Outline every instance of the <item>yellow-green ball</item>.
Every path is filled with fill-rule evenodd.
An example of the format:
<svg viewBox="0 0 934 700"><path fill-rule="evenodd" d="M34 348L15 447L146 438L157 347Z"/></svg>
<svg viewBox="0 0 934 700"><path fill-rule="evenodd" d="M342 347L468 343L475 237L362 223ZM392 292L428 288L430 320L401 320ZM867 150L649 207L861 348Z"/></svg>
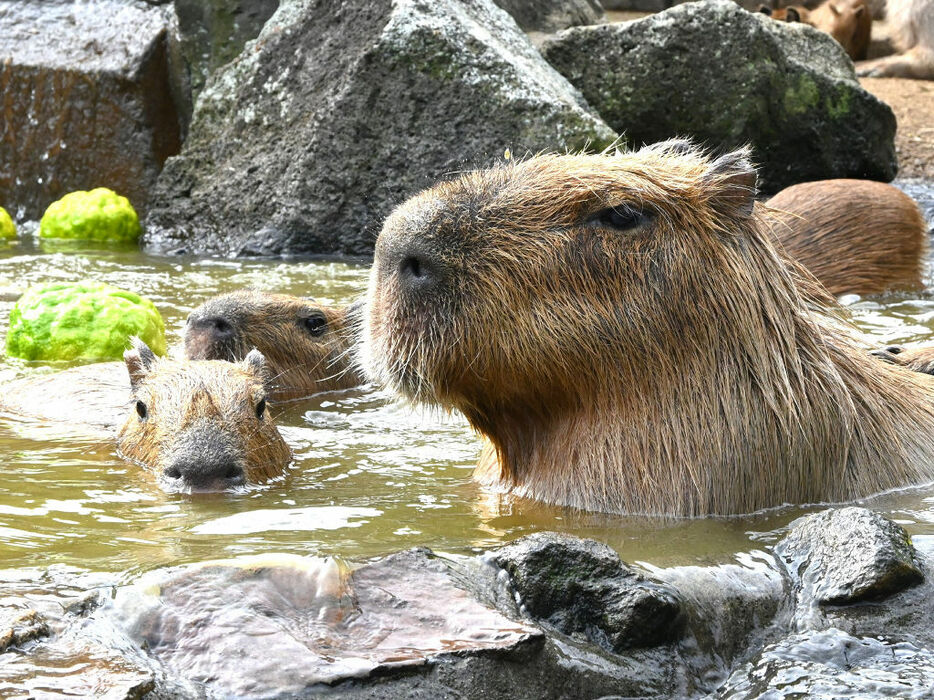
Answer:
<svg viewBox="0 0 934 700"><path fill-rule="evenodd" d="M6 344L7 354L29 360L49 361L62 360L102 361L121 359L131 336L137 335L157 354L164 355L166 351L165 329L163 319L151 301L137 294L100 282L58 283L31 288L22 295L11 312Z"/></svg>
<svg viewBox="0 0 934 700"><path fill-rule="evenodd" d="M43 238L78 239L108 242L135 242L139 237L141 229L137 214L127 199L106 188L97 188L89 191L78 191L70 193L50 205L40 221L39 236Z"/></svg>
<svg viewBox="0 0 934 700"><path fill-rule="evenodd" d="M11 239L17 236L16 226L11 217L4 208L0 207L0 239Z"/></svg>

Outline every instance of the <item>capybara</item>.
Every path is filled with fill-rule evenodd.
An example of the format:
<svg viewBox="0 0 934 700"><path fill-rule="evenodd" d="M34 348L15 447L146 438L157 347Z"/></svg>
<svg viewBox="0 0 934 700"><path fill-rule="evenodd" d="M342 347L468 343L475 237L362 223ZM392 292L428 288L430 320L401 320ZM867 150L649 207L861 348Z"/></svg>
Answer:
<svg viewBox="0 0 934 700"><path fill-rule="evenodd" d="M761 207L755 206L756 172L743 149L714 159L682 140L615 155L545 155L461 175L418 194L391 213L377 239L365 310L361 359L373 378L414 402L459 409L488 440L474 477L497 488L552 503L599 511L684 515L745 513L781 504L847 500L897 486L934 480L934 378L880 362L859 347L839 319L843 311L805 269L776 251Z"/></svg>
<svg viewBox="0 0 934 700"><path fill-rule="evenodd" d="M886 9L886 19L891 29L893 42L898 52L897 54L859 63L856 67L858 75L876 77L895 77L934 80L934 0L887 0Z"/></svg>
<svg viewBox="0 0 934 700"><path fill-rule="evenodd" d="M185 489L214 490L262 481L280 474L291 460L291 453L272 420L267 406L268 382L264 356L253 349L240 364L215 360L182 362L158 359L142 341L133 338L133 347L124 354L132 391L133 406L117 436L118 453L125 459L154 470L167 480Z"/></svg>
<svg viewBox="0 0 934 700"><path fill-rule="evenodd" d="M872 355L892 364L902 366L914 371L929 374L934 374L934 346L908 346L891 345L872 351Z"/></svg>
<svg viewBox="0 0 934 700"><path fill-rule="evenodd" d="M812 26L834 38L854 61L866 58L870 42L872 22L871 13L862 0L827 0L811 10L801 6L791 6L779 9L772 9L764 5L759 7L759 11L779 21L798 22Z"/></svg>
<svg viewBox="0 0 934 700"><path fill-rule="evenodd" d="M301 398L318 392L348 388L362 383L362 378L352 363L353 332L348 316L353 313L352 307L329 307L310 300L288 295L256 291L238 291L211 298L191 313L184 330L184 349L186 358L194 360L242 360L255 347L266 357L267 372L273 378L269 400L280 401Z"/></svg>
<svg viewBox="0 0 934 700"><path fill-rule="evenodd" d="M770 228L788 256L803 264L834 296L848 293L875 294L890 290L915 290L923 288L922 273L928 247L927 225L919 208L913 199L894 186L867 180L837 179L797 184L783 190L767 201L768 207L778 211L769 218Z"/></svg>

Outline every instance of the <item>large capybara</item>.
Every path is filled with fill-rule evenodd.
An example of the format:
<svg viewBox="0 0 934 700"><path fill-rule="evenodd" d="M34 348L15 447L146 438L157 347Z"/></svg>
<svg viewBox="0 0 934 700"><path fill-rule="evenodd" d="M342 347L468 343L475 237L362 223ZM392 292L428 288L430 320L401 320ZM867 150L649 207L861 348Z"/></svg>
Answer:
<svg viewBox="0 0 934 700"><path fill-rule="evenodd" d="M134 339L132 348L124 354L132 391L133 406L117 436L118 453L125 459L154 470L164 478L185 489L214 490L263 481L280 474L291 460L291 453L272 420L267 406L268 380L264 357L258 350L251 351L242 362L159 360L142 341Z"/></svg>
<svg viewBox="0 0 934 700"><path fill-rule="evenodd" d="M677 140L626 154L541 156L459 176L413 197L390 214L377 240L365 311L361 358L373 378L414 402L459 409L488 440L474 477L501 489L552 503L599 511L685 515L744 513L782 504L848 500L893 487L934 480L934 378L880 362L857 345L836 317L843 312L808 272L776 251L761 207L755 207L756 173L744 149L715 159Z"/></svg>
<svg viewBox="0 0 934 700"><path fill-rule="evenodd" d="M928 374L934 374L934 346L910 346L891 345L872 351L872 355L892 364L901 366L911 370Z"/></svg>
<svg viewBox="0 0 934 700"><path fill-rule="evenodd" d="M354 344L352 324L348 317L353 313L353 307L329 307L310 300L288 295L256 291L237 291L212 298L193 311L184 329L184 349L186 358L194 360L242 360L255 347L266 357L267 372L273 378L269 400L280 401L301 398L318 392L348 388L359 385L363 380L352 362L351 352Z"/></svg>
<svg viewBox="0 0 934 700"><path fill-rule="evenodd" d="M779 9L773 9L764 5L759 7L759 11L779 21L798 22L812 26L834 38L844 49L853 61L866 59L870 43L872 23L872 15L862 0L827 0L811 10L801 6L791 6Z"/></svg>
<svg viewBox="0 0 934 700"><path fill-rule="evenodd" d="M923 288L922 274L928 248L927 226L922 213L913 199L894 186L867 180L836 179L798 184L785 189L767 201L768 207L780 213L769 218L770 228L788 256L803 264L834 296L848 293L875 294L890 290L915 290Z"/></svg>
<svg viewBox="0 0 934 700"><path fill-rule="evenodd" d="M897 54L859 63L856 68L858 75L876 77L895 77L934 80L934 0L887 0L886 9L886 19L891 29L893 42L898 50Z"/></svg>

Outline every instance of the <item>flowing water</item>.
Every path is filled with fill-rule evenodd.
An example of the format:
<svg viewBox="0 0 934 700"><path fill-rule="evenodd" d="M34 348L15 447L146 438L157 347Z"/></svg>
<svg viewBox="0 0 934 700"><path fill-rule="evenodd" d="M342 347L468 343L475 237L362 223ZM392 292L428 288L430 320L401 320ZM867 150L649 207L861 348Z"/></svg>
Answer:
<svg viewBox="0 0 934 700"><path fill-rule="evenodd" d="M370 388L326 394L280 409L278 419L296 458L285 478L238 493L188 495L164 492L153 476L117 457L112 443L60 437L10 422L0 423L3 464L0 481L0 568L23 569L55 565L115 575L127 582L157 567L250 554L335 555L355 561L417 545L465 554L539 530L556 530L599 539L616 548L624 559L660 566L727 561L736 553L760 547L776 539L781 528L804 510L784 508L753 516L672 521L581 513L484 492L469 479L480 442L458 416L414 412ZM312 296L329 303L347 303L364 291L368 269L365 263L322 261L261 261L159 258L133 251L47 250L28 235L0 252L0 328L5 329L12 304L27 286L57 280L97 279L140 292L154 300L166 320L170 344L176 342L189 311L213 294L249 287ZM934 297L917 295L868 300L846 299L862 331L880 343L934 339ZM934 534L934 486L878 497L866 503L905 524L912 533ZM50 367L5 358L0 365L1 379L51 371Z"/></svg>

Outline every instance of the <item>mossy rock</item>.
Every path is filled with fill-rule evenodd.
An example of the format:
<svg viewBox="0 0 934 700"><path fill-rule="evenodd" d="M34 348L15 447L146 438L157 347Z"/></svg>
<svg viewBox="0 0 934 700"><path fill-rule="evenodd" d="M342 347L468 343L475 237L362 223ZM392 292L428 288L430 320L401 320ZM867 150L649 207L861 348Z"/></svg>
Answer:
<svg viewBox="0 0 934 700"><path fill-rule="evenodd" d="M4 208L0 207L0 240L7 240L16 238L17 234L16 227L10 215Z"/></svg>
<svg viewBox="0 0 934 700"><path fill-rule="evenodd" d="M76 191L66 195L48 207L40 222L39 236L43 238L91 240L105 242L134 242L140 237L141 229L137 213L127 199L106 188L97 188L89 191Z"/></svg>
<svg viewBox="0 0 934 700"><path fill-rule="evenodd" d="M137 335L159 355L166 353L165 329L162 317L151 301L137 294L101 282L52 283L29 289L18 300L11 313L6 345L8 355L30 360L45 361L67 361L72 360L99 361L120 359L131 336Z"/></svg>

